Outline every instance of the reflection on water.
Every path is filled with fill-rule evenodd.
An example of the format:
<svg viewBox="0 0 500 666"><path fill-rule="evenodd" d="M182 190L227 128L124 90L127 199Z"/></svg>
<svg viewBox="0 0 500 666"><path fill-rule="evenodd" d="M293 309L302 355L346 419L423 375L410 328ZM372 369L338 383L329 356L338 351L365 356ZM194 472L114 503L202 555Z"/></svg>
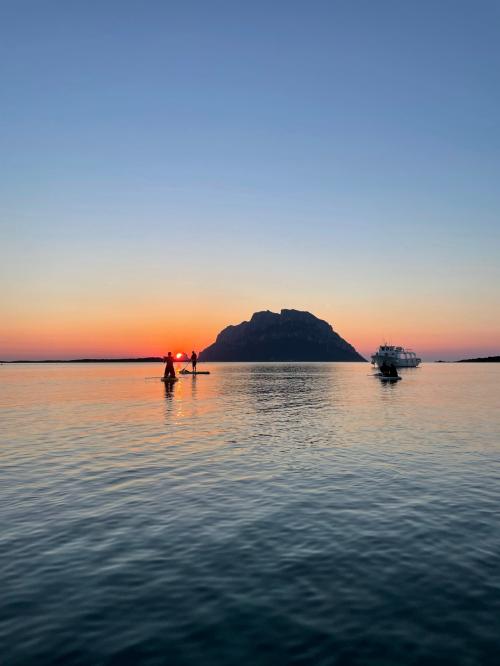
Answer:
<svg viewBox="0 0 500 666"><path fill-rule="evenodd" d="M497 515L500 496L500 367L439 364L402 372L403 381L383 384L366 364L212 364L209 376L182 376L172 385L145 378L162 372L153 364L23 365L0 367L0 493L2 524L0 535L0 642L3 664L359 664L496 664L500 642L500 527Z"/></svg>
<svg viewBox="0 0 500 666"><path fill-rule="evenodd" d="M167 399L171 399L173 397L174 391L176 384L176 382L165 382L163 383L165 392L165 396Z"/></svg>

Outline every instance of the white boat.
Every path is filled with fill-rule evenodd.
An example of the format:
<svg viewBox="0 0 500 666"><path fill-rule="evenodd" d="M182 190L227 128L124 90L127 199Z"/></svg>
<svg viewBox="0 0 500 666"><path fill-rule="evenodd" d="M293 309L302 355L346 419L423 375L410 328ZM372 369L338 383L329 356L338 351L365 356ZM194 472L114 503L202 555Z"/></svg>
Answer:
<svg viewBox="0 0 500 666"><path fill-rule="evenodd" d="M384 361L390 365L391 363L398 367L416 367L421 363L421 359L416 356L415 352L406 349L400 346L397 346L384 344L379 347L377 352L371 356L371 361L373 365L381 366Z"/></svg>

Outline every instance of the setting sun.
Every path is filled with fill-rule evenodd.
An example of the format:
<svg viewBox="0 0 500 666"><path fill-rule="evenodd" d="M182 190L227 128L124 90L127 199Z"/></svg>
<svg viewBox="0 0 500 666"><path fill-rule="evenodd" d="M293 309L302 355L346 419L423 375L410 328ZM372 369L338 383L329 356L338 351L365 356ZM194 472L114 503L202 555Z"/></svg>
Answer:
<svg viewBox="0 0 500 666"><path fill-rule="evenodd" d="M177 359L181 359L183 356L183 354L181 353L177 353L176 356Z"/></svg>

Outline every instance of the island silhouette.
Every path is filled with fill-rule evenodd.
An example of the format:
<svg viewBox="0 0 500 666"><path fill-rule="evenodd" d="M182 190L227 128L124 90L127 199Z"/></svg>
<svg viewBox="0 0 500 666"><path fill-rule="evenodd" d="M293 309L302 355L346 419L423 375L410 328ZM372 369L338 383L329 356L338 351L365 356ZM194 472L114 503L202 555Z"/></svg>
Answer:
<svg viewBox="0 0 500 666"><path fill-rule="evenodd" d="M335 332L330 324L308 312L291 309L282 309L280 313L275 313L268 310L254 313L250 320L224 328L218 335L215 342L200 353L200 361L237 361L255 362L278 361L366 361L352 345Z"/></svg>

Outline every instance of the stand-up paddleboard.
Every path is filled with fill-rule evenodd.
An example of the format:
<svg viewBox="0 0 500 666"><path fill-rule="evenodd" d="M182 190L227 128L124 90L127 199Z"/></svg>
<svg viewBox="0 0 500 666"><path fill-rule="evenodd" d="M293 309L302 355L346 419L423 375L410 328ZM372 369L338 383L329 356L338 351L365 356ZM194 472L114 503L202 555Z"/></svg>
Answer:
<svg viewBox="0 0 500 666"><path fill-rule="evenodd" d="M162 377L161 380L162 382L169 383L173 383L178 381L178 378L176 377Z"/></svg>
<svg viewBox="0 0 500 666"><path fill-rule="evenodd" d="M211 373L208 371L196 371L182 370L178 373L180 374L189 375L208 375Z"/></svg>

